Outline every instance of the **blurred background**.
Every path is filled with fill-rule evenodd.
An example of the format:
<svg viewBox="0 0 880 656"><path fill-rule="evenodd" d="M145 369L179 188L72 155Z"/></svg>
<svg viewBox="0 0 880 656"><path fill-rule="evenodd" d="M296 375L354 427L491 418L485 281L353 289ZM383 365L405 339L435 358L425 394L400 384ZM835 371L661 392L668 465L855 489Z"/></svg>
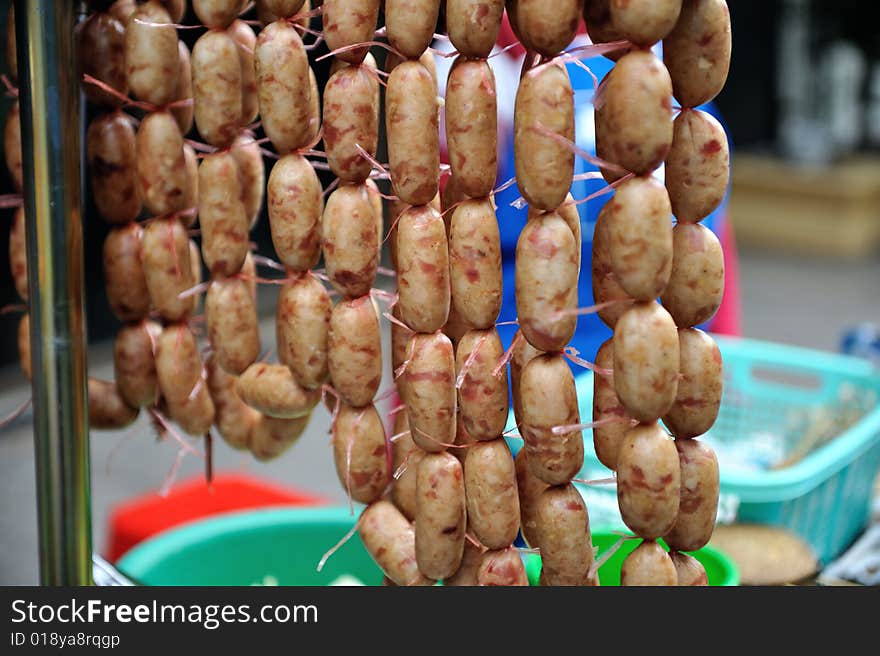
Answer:
<svg viewBox="0 0 880 656"><path fill-rule="evenodd" d="M736 0L729 3L734 37L729 81L714 106L728 130L732 146L733 164L729 199L719 220L727 223L732 235L725 243L731 263L734 318L727 331L748 338L835 352L844 349L871 356L877 339L871 327L880 323L880 5L852 0ZM144 416L123 433L93 433L92 446L94 548L106 553L111 541L110 514L119 503L138 495L154 495L175 465L176 449L159 441ZM38 582L31 417L29 410L0 432L0 584L32 584ZM317 409L310 428L297 447L269 465L260 464L219 444L216 467L307 491L334 502L346 499L333 467L325 411ZM108 227L91 210L84 221L90 374L112 380L111 341L119 326L107 305L101 268L101 246ZM19 314L0 314L0 416L5 416L30 396L17 365L16 334ZM261 331L264 344L274 343L275 286L260 288ZM8 271L8 228L13 210L0 210L0 272ZM266 213L251 236L261 253L273 253ZM19 302L7 273L0 273L0 307ZM182 480L200 474L204 463L188 457L174 474ZM6 170L0 166L0 195L13 189ZM318 80L326 79L329 59L316 65ZM191 45L201 32L184 30L179 35ZM0 96L0 116L6 115L12 99ZM9 0L0 0L0 22L5 20ZM383 390L391 383L387 370Z"/></svg>

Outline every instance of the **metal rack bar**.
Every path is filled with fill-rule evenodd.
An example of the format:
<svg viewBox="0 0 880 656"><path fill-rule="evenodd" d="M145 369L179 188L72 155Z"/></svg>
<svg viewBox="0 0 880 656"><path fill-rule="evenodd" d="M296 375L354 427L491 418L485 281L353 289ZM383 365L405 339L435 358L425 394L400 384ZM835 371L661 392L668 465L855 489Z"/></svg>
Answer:
<svg viewBox="0 0 880 656"><path fill-rule="evenodd" d="M29 283L33 398L41 579L43 585L88 585L92 583L90 483L81 186L81 108L75 53L76 3L66 0L16 0L16 22L24 177L24 199Z"/></svg>

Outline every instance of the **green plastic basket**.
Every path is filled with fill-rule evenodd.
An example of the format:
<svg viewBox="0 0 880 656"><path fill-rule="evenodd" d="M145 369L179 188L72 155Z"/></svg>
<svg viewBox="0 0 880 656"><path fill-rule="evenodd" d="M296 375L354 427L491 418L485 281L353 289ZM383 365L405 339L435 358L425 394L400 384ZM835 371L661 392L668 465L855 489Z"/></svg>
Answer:
<svg viewBox="0 0 880 656"><path fill-rule="evenodd" d="M718 421L705 438L719 453L722 504L737 521L770 524L789 529L811 545L824 564L841 554L863 530L868 520L874 482L880 465L880 376L869 361L841 355L759 341L716 337L724 362L724 390ZM728 449L758 453L769 435L778 439L781 456L803 448L805 433L815 422L840 412L847 396L858 398L865 409L860 419L789 467L773 469L736 470L723 456ZM595 456L591 431L585 431L585 466L578 477L591 480L605 478L611 475ZM582 420L587 422L592 415L593 376L588 372L575 378ZM589 508L617 508L614 487L584 489ZM508 428L514 427L512 412ZM515 450L522 444L511 441Z"/></svg>
<svg viewBox="0 0 880 656"><path fill-rule="evenodd" d="M322 572L318 573L316 567L323 554L353 528L355 520L346 507L315 507L236 512L194 522L162 533L138 545L124 555L117 564L120 570L141 584L155 586L240 586L257 585L326 586L345 576L352 576L367 585L381 586L383 576L362 545L359 536L355 535L328 560ZM706 548L694 554L704 564L711 585L737 585L738 574L732 562L717 550ZM598 572L603 585L618 585L620 564L627 553L637 546L637 541L626 542ZM615 534L596 530L592 540L602 553L620 538ZM535 585L540 571L540 558L530 555L526 559L530 579Z"/></svg>

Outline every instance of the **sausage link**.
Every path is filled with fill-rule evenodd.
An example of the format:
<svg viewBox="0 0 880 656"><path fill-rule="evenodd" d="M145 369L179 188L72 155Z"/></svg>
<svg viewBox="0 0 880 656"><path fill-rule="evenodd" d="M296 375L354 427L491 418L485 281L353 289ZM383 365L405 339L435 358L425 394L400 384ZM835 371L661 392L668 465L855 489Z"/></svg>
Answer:
<svg viewBox="0 0 880 656"><path fill-rule="evenodd" d="M129 90L125 62L125 42L126 27L109 13L96 12L77 28L77 60L79 64L79 79L83 80L83 75L87 74L106 84L123 96L127 95ZM84 83L81 86L89 103L114 107L121 105L122 99L92 84Z"/></svg>
<svg viewBox="0 0 880 656"><path fill-rule="evenodd" d="M406 388L404 399L414 442L426 452L433 453L445 450L455 440L457 408L455 384L455 364L452 344L448 337L439 332L432 334L414 334L409 341L409 361L405 370Z"/></svg>
<svg viewBox="0 0 880 656"><path fill-rule="evenodd" d="M400 218L397 229L398 285L398 305L402 321L414 331L428 333L441 329L445 324L448 318L451 301L448 247L444 224L438 212L428 204L407 209Z"/></svg>
<svg viewBox="0 0 880 656"><path fill-rule="evenodd" d="M598 215L594 229L591 267L593 296L596 304L603 304L615 301L619 302L600 309L597 313L601 320L609 327L614 329L619 319L629 308L629 304L621 301L631 300L614 274L611 265L610 209L607 202Z"/></svg>
<svg viewBox="0 0 880 656"><path fill-rule="evenodd" d="M308 388L318 387L326 380L328 373L328 335L331 312L331 300L322 283L314 276L307 274L285 284L280 291L276 307L276 345L280 362L288 366L299 384Z"/></svg>
<svg viewBox="0 0 880 656"><path fill-rule="evenodd" d="M511 25L527 50L540 53L546 57L553 57L568 46L574 38L580 21L584 0L508 0L507 9Z"/></svg>
<svg viewBox="0 0 880 656"><path fill-rule="evenodd" d="M135 132L129 116L121 112L102 115L94 119L89 125L86 138L86 155L88 163L92 196L99 214L110 223L127 223L137 218L141 210L141 202L138 185Z"/></svg>
<svg viewBox="0 0 880 656"><path fill-rule="evenodd" d="M683 110L674 121L672 146L666 159L665 182L670 198L672 210L679 222L699 222L719 207L727 190L730 174L730 160L728 140L722 125L710 114L697 110Z"/></svg>
<svg viewBox="0 0 880 656"><path fill-rule="evenodd" d="M242 114L241 119L241 125L245 126L255 121L259 115L259 105L258 92L255 74L254 53L256 45L256 35L250 25L243 20L235 19L225 31L236 41L238 55L241 71Z"/></svg>
<svg viewBox="0 0 880 656"><path fill-rule="evenodd" d="M445 14L447 30L453 46L462 55L473 58L487 58L495 45L502 21L505 5L504 0L446 0Z"/></svg>
<svg viewBox="0 0 880 656"><path fill-rule="evenodd" d="M517 550L511 546L504 549L487 551L482 557L477 573L477 585L484 586L528 586L529 582L523 561Z"/></svg>
<svg viewBox="0 0 880 656"><path fill-rule="evenodd" d="M606 205L608 226L610 265L616 279L629 296L642 301L651 301L661 295L670 280L673 260L673 241L671 221L671 207L668 194L662 183L651 177L636 177L625 182L618 187L613 198Z"/></svg>
<svg viewBox="0 0 880 656"><path fill-rule="evenodd" d="M521 449L516 456L515 466L517 481L517 487L521 517L520 523L523 537L527 544L534 547L538 545L537 522L537 511L538 501L541 494L550 486L532 473L528 463L528 456L525 449Z"/></svg>
<svg viewBox="0 0 880 656"><path fill-rule="evenodd" d="M476 328L485 329L492 327L497 319L501 309L503 294L503 280L500 232L492 203L489 199L465 200L451 213L452 217L449 233L449 251L452 306L464 321Z"/></svg>
<svg viewBox="0 0 880 656"><path fill-rule="evenodd" d="M204 376L203 364L195 337L185 324L171 324L164 328L157 339L155 360L158 384L160 392L167 405L169 415L189 434L200 436L206 434L215 420L215 410Z"/></svg>
<svg viewBox="0 0 880 656"><path fill-rule="evenodd" d="M564 220L571 230L578 248L578 268L580 271L582 243L581 219L577 206L570 191L566 196L565 201L554 211ZM530 220L544 214L544 211L529 207L527 217Z"/></svg>
<svg viewBox="0 0 880 656"><path fill-rule="evenodd" d="M387 81L386 98L386 125L388 157L393 192L404 202L413 205L420 205L430 202L439 190L439 121L436 84L427 69L417 61L407 61L394 68ZM418 148L413 148L413 144L418 144Z"/></svg>
<svg viewBox="0 0 880 656"><path fill-rule="evenodd" d="M256 0L259 21L265 26L279 19L291 17L306 10L305 5L311 4L305 0Z"/></svg>
<svg viewBox="0 0 880 656"><path fill-rule="evenodd" d="M309 78L309 66L305 49L296 28L285 20L276 20L260 31L254 53L256 78L262 127L279 154L286 154L296 149L306 146L311 136L311 90Z"/></svg>
<svg viewBox="0 0 880 656"><path fill-rule="evenodd" d="M372 401L381 384L382 372L381 332L376 304L369 295L340 302L331 310L327 340L327 359L331 383L344 402L357 407L366 405Z"/></svg>
<svg viewBox="0 0 880 656"><path fill-rule="evenodd" d="M422 575L416 562L415 531L413 527L393 504L381 499L367 507L363 512L358 523L358 532L367 551L389 579L396 585L432 585L434 582Z"/></svg>
<svg viewBox="0 0 880 656"><path fill-rule="evenodd" d="M234 21L242 9L243 3L239 0L192 0L192 8L200 22L209 28L226 28Z"/></svg>
<svg viewBox="0 0 880 656"><path fill-rule="evenodd" d="M420 571L428 578L441 579L454 574L459 568L462 560L465 540L466 520L465 490L461 463L449 453L427 454L418 465L416 493L415 544L416 559Z"/></svg>
<svg viewBox="0 0 880 656"><path fill-rule="evenodd" d="M664 60L672 79L674 95L684 108L695 107L712 100L724 86L729 72L731 49L731 24L728 5L725 0L684 0L678 22L663 44Z"/></svg>
<svg viewBox="0 0 880 656"><path fill-rule="evenodd" d="M717 345L710 336L697 329L681 329L679 333L681 372L676 399L673 405L663 418L663 422L675 437L684 439L696 437L707 432L715 422L720 408L723 385L723 367L721 354Z"/></svg>
<svg viewBox="0 0 880 656"><path fill-rule="evenodd" d="M438 19L441 0L386 0L384 10L388 39L391 45L407 59L418 59L428 47L433 39L433 35Z"/></svg>
<svg viewBox="0 0 880 656"><path fill-rule="evenodd" d="M471 587L479 585L478 580L478 572L483 562L483 550L478 546L466 540L465 543L464 553L461 564L457 572L453 576L445 578L442 584L447 587Z"/></svg>
<svg viewBox="0 0 880 656"><path fill-rule="evenodd" d="M278 458L291 448L300 438L307 427L311 417L310 413L296 418L287 418L271 417L260 413L252 430L249 443L249 447L252 454L258 461L264 462Z"/></svg>
<svg viewBox="0 0 880 656"><path fill-rule="evenodd" d="M21 298L26 302L28 301L28 281L25 217L24 207L17 207L14 214L9 236L9 257L10 267L16 291Z"/></svg>
<svg viewBox="0 0 880 656"><path fill-rule="evenodd" d="M125 68L129 88L136 98L158 106L168 103L174 99L179 73L179 61L177 32L171 16L158 0L150 0L136 9L131 19L126 23L125 36Z"/></svg>
<svg viewBox="0 0 880 656"><path fill-rule="evenodd" d="M244 131L236 138L230 150L235 160L238 169L241 192L241 199L245 209L249 231L254 228L259 218L262 207L266 183L263 156L253 134L248 131Z"/></svg>
<svg viewBox="0 0 880 656"><path fill-rule="evenodd" d="M704 566L694 557L688 554L677 552L672 552L671 557L677 576L677 586L709 586L707 575Z"/></svg>
<svg viewBox="0 0 880 656"><path fill-rule="evenodd" d="M379 0L358 0L354 2L347 0L323 0L323 34L330 51L374 40L374 34L378 18ZM360 64L369 51L369 46L338 52L335 57L351 64Z"/></svg>
<svg viewBox="0 0 880 656"><path fill-rule="evenodd" d="M326 273L333 287L345 297L354 298L364 296L370 292L377 272L380 252L380 244L369 191L364 184L354 185L343 185L334 190L328 199L321 218L321 241Z"/></svg>
<svg viewBox="0 0 880 656"><path fill-rule="evenodd" d="M149 114L142 120L136 134L136 156L139 185L139 192L145 207L153 216L162 216L185 208L187 183L186 163L184 152L184 142L177 124L172 114L167 111L158 111Z"/></svg>
<svg viewBox="0 0 880 656"><path fill-rule="evenodd" d="M668 553L656 542L652 540L645 540L625 558L621 568L621 586L678 586L678 578L676 569Z"/></svg>
<svg viewBox="0 0 880 656"><path fill-rule="evenodd" d="M328 163L332 172L344 182L360 183L367 179L373 166L354 146L359 146L375 158L378 142L379 112L379 95L375 72L368 71L366 64L355 66L346 66L332 75L324 88L324 137Z"/></svg>
<svg viewBox="0 0 880 656"><path fill-rule="evenodd" d="M391 499L400 511L410 520L415 519L416 499L416 484L418 465L426 453L416 445L409 431L407 414L405 410L396 413L393 432L394 436L401 436L392 443L392 473L399 476L392 481L391 494Z"/></svg>
<svg viewBox="0 0 880 656"><path fill-rule="evenodd" d="M555 211L538 216L529 221L518 237L516 252L515 289L517 312L521 331L532 346L543 351L561 351L573 337L577 323L577 315L566 312L577 308L578 268L580 245L576 244L571 231L565 221Z"/></svg>
<svg viewBox="0 0 880 656"><path fill-rule="evenodd" d="M493 440L502 434L507 423L508 411L508 388L506 367L495 376L493 372L498 362L504 355L504 348L496 328L485 330L470 330L461 337L456 349L456 372L459 377L465 372L458 390L458 398L459 410L465 429L476 440Z"/></svg>
<svg viewBox="0 0 880 656"><path fill-rule="evenodd" d="M133 423L139 414L139 409L128 405L121 397L115 383L93 378L88 378L88 401L89 424L91 428L102 430L117 430L125 427Z"/></svg>
<svg viewBox="0 0 880 656"><path fill-rule="evenodd" d="M354 501L367 504L377 500L381 497L391 479L390 464L384 429L375 407L371 404L364 407L356 408L345 404L341 405L333 426L333 443L335 467L340 483Z"/></svg>
<svg viewBox="0 0 880 656"><path fill-rule="evenodd" d="M212 30L202 35L195 43L192 53L192 76L194 119L199 133L207 143L222 148L229 146L237 135L242 122L243 112L243 91L242 70L239 55L240 48L232 37L224 31Z"/></svg>
<svg viewBox="0 0 880 656"><path fill-rule="evenodd" d="M218 152L204 158L199 168L199 212L202 240L202 252L205 262L212 276L233 276L239 272L249 249L248 220L243 202L238 169L235 158L228 152Z"/></svg>
<svg viewBox="0 0 880 656"><path fill-rule="evenodd" d="M688 328L708 321L715 315L723 299L724 285L724 255L720 241L711 230L701 224L678 223L673 230L673 251L672 268L669 282L660 299L679 327Z"/></svg>
<svg viewBox="0 0 880 656"><path fill-rule="evenodd" d="M258 358L260 347L259 329L256 307L247 282L238 278L216 278L211 281L205 300L205 312L208 336L216 355L218 364L225 370L234 375L240 374Z"/></svg>
<svg viewBox="0 0 880 656"><path fill-rule="evenodd" d="M521 382L522 371L526 364L536 357L544 353L535 348L526 340L522 336L521 331L517 331L514 340L515 344L510 359L510 386L515 419L518 426L522 423L522 398L520 380Z"/></svg>
<svg viewBox="0 0 880 656"><path fill-rule="evenodd" d="M463 192L474 199L489 196L495 186L497 166L497 98L494 75L486 60L470 60L461 54L452 65L447 82L445 104L445 125L450 166Z"/></svg>
<svg viewBox="0 0 880 656"><path fill-rule="evenodd" d="M307 271L316 265L321 253L321 217L324 207L321 184L313 167L304 157L298 154L288 154L279 159L272 168L267 185L267 206L271 235L274 248L281 262L287 267L295 271Z"/></svg>
<svg viewBox="0 0 880 656"><path fill-rule="evenodd" d="M637 50L624 55L603 81L603 90L596 104L595 123L597 156L638 175L650 173L666 159L672 143L672 84L666 67L649 51ZM606 169L602 170L607 180L611 181L621 176Z"/></svg>
<svg viewBox="0 0 880 656"><path fill-rule="evenodd" d="M570 148L547 135L547 131L570 141L574 140L575 123L573 89L564 65L548 64L540 66L525 73L520 83L516 97L514 119L514 153L518 188L529 205L542 210L554 210L563 202L571 187L574 169L574 153Z"/></svg>
<svg viewBox="0 0 880 656"><path fill-rule="evenodd" d="M675 523L679 510L681 476L678 453L675 444L657 423L638 425L627 432L619 453L617 471L617 488L618 502L622 518L626 525L638 535L646 539L656 539L666 534Z"/></svg>
<svg viewBox="0 0 880 656"><path fill-rule="evenodd" d="M468 522L469 528L480 542L490 549L501 549L513 543L520 528L520 509L514 460L504 438L472 445L466 451L464 470Z"/></svg>
<svg viewBox="0 0 880 656"><path fill-rule="evenodd" d="M681 468L681 489L678 516L672 528L663 538L672 549L683 551L696 551L708 543L714 530L719 498L719 474L718 461L712 448L698 440L677 440L675 444L679 457Z"/></svg>
<svg viewBox="0 0 880 656"><path fill-rule="evenodd" d="M179 215L180 220L186 228L190 228L197 222L198 218L199 180L199 159L193 147L189 144L185 143L183 148L184 154L186 183L184 193L184 199L182 204L186 211Z"/></svg>
<svg viewBox="0 0 880 656"><path fill-rule="evenodd" d="M210 394L216 410L215 417L215 425L220 435L228 445L237 450L244 450L249 448L252 435L261 416L259 412L251 408L243 402L236 391L237 376L228 373L218 364L216 356L212 354L206 362L207 380Z"/></svg>
<svg viewBox="0 0 880 656"><path fill-rule="evenodd" d="M613 363L613 378L616 393L630 416L641 422L651 422L663 416L672 406L676 398L680 366L680 351L678 333L672 318L666 310L654 301L632 305L619 319L615 328Z"/></svg>
<svg viewBox="0 0 880 656"><path fill-rule="evenodd" d="M178 295L194 286L195 282L192 269L189 245L185 230L177 219L167 218L154 220L144 229L140 245L140 255L147 288L152 305L160 316L167 321L177 321L189 315L193 309L193 302L191 298L180 299Z"/></svg>
<svg viewBox="0 0 880 656"><path fill-rule="evenodd" d="M155 358L155 352L158 338L161 333L161 326L155 322L146 320L141 322L123 326L116 335L113 352L114 372L115 381L120 395L128 405L137 408L155 404L159 397L159 392Z"/></svg>
<svg viewBox="0 0 880 656"><path fill-rule="evenodd" d="M111 309L120 321L133 322L145 318L151 309L151 298L146 275L146 267L156 265L161 258L161 267L168 267L167 257L168 238L176 239L185 231L172 228L164 231L159 221L145 230L133 222L110 230L103 243L103 266L106 296ZM162 283L156 285L156 293L170 294L169 286L177 282L173 279L165 280L164 272L154 269L154 276L163 278ZM159 250L150 253L148 259L143 259L142 243L148 231L153 237L150 242ZM166 295L162 299L162 309L177 308L179 301ZM175 284L174 294L187 288L183 285L178 291ZM181 285L192 283L187 276Z"/></svg>
<svg viewBox="0 0 880 656"><path fill-rule="evenodd" d="M14 3L10 3L9 6L6 21L6 61L9 68L10 76L11 80L17 81L17 54L15 28L15 20Z"/></svg>
<svg viewBox="0 0 880 656"><path fill-rule="evenodd" d="M283 365L272 365L258 362L250 366L240 375L235 389L243 401L253 408L268 416L283 419L294 419L308 416L320 399L320 390L309 390L297 384L287 366Z"/></svg>
<svg viewBox="0 0 880 656"><path fill-rule="evenodd" d="M19 321L17 333L17 346L19 358L19 364L25 379L29 382L31 381L32 368L30 340L30 328L29 313L24 313Z"/></svg>
<svg viewBox="0 0 880 656"><path fill-rule="evenodd" d="M17 99L10 109L4 125L4 153L5 163L13 182L16 191L22 194L23 186L23 180L20 109Z"/></svg>
<svg viewBox="0 0 880 656"><path fill-rule="evenodd" d="M520 429L528 456L528 462L532 473L550 485L562 485L571 480L583 466L584 450L581 430L575 430L559 435L553 433L553 427L580 424L580 418L574 380L570 368L563 356L554 354L546 354L534 358L523 368L520 385L522 419Z"/></svg>
<svg viewBox="0 0 880 656"><path fill-rule="evenodd" d="M598 422L608 419L614 419L612 423L596 426L592 429L595 453L600 461L611 470L616 470L620 449L625 435L631 426L629 422L630 418L615 391L613 379L604 375L594 374L593 411L593 421ZM614 338L608 340L600 347L595 359L596 366L603 369L613 369Z"/></svg>
<svg viewBox="0 0 880 656"><path fill-rule="evenodd" d="M192 65L191 54L186 44L181 39L178 43L178 78L174 95L174 101L187 100L192 100L193 96ZM171 111L183 136L187 135L192 128L194 120L194 110L192 102L173 107Z"/></svg>
<svg viewBox="0 0 880 656"><path fill-rule="evenodd" d="M610 0L610 13L613 25L622 38L642 47L649 47L669 34L675 26L681 10L682 0Z"/></svg>
<svg viewBox="0 0 880 656"><path fill-rule="evenodd" d="M538 542L542 558L542 585L561 586L577 586L586 585L589 580L594 558L588 512L581 495L571 483L563 486L549 488L542 493L537 502L536 515Z"/></svg>

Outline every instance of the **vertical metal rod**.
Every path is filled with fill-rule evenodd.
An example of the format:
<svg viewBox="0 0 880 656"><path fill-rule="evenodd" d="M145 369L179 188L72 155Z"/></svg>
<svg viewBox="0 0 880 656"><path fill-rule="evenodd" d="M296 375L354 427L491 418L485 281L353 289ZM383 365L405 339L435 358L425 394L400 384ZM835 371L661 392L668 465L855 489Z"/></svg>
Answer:
<svg viewBox="0 0 880 656"><path fill-rule="evenodd" d="M89 448L87 396L80 149L80 99L75 56L75 3L68 0L16 0L16 31L19 70L29 288L37 488L41 581L45 585L87 585L92 583Z"/></svg>

